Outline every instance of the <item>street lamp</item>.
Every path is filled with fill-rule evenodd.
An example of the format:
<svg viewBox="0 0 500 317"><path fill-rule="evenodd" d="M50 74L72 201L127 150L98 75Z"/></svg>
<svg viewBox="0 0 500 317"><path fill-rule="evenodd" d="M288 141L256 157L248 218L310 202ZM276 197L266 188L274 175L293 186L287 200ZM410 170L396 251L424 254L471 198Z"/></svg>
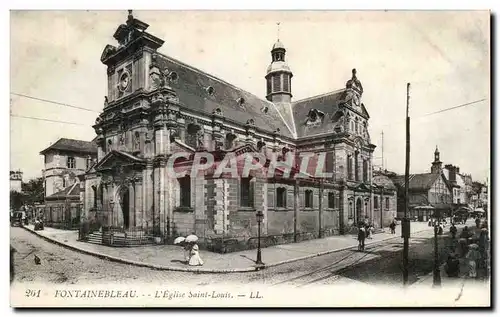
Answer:
<svg viewBox="0 0 500 317"><path fill-rule="evenodd" d="M433 282L433 287L440 287L441 285L441 278L440 267L438 251L438 234L440 219L440 211L436 211L436 219L434 227L434 261Z"/></svg>
<svg viewBox="0 0 500 317"><path fill-rule="evenodd" d="M258 242L257 253L256 264L257 266L261 266L265 263L262 262L261 255L261 223L263 220L264 216L261 210L258 210L256 214L256 217L258 225Z"/></svg>

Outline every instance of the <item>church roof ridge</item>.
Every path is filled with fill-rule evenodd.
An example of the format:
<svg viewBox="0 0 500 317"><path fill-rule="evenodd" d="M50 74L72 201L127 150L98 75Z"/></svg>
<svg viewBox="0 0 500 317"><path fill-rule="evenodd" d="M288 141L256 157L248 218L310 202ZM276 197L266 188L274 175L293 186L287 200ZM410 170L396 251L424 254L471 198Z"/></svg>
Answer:
<svg viewBox="0 0 500 317"><path fill-rule="evenodd" d="M292 104L296 104L302 102L319 98L324 97L331 95L337 94L346 90L346 88L343 88L321 94L312 96L297 100L293 101Z"/></svg>
<svg viewBox="0 0 500 317"><path fill-rule="evenodd" d="M220 78L213 75L208 72L201 69L188 64L181 61L168 55L161 53L158 52L157 54L164 58L169 59L171 62L176 63L180 66L188 68L193 71L200 73L208 77L213 80L217 81L232 88L236 89L247 94L249 94L256 98L257 98L261 101L271 104L273 104L273 103L264 98L262 98L252 93L234 85Z"/></svg>

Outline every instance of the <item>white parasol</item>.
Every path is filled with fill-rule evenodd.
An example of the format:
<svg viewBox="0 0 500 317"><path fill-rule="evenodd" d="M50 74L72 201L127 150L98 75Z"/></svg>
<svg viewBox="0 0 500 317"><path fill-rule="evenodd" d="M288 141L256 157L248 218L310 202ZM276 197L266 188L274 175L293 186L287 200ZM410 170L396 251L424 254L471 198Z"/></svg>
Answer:
<svg viewBox="0 0 500 317"><path fill-rule="evenodd" d="M188 242L194 242L198 241L198 237L195 235L190 235L186 237L185 241Z"/></svg>
<svg viewBox="0 0 500 317"><path fill-rule="evenodd" d="M174 240L174 244L179 244L185 241L187 239L185 238L181 236L182 237L178 237Z"/></svg>

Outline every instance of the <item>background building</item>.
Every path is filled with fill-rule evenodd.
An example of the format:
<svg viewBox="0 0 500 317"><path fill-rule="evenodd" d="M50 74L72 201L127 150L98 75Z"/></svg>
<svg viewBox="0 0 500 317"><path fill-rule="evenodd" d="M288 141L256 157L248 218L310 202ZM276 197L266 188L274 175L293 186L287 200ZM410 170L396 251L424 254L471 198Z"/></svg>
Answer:
<svg viewBox="0 0 500 317"><path fill-rule="evenodd" d="M69 229L73 229L78 228L82 209L80 195L80 183L78 179L78 175L84 174L95 162L97 158L97 147L95 143L86 141L62 138L39 153L45 157L45 167L43 171L43 180L45 196L45 204L38 206L39 215L43 212L43 217L47 226Z"/></svg>
<svg viewBox="0 0 500 317"><path fill-rule="evenodd" d="M23 174L21 171L10 171L10 189L11 191L20 192L18 193L22 192L22 188Z"/></svg>

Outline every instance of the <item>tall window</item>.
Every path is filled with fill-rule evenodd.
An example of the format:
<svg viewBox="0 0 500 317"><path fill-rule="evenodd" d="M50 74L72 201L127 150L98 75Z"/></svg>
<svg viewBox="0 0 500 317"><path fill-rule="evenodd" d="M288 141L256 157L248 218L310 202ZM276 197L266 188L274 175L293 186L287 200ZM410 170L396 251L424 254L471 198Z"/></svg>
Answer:
<svg viewBox="0 0 500 317"><path fill-rule="evenodd" d="M374 209L378 209L379 208L378 205L378 196L375 196L374 199Z"/></svg>
<svg viewBox="0 0 500 317"><path fill-rule="evenodd" d="M334 209L335 207L335 196L333 192L329 192L328 195L328 208L330 209Z"/></svg>
<svg viewBox="0 0 500 317"><path fill-rule="evenodd" d="M389 209L389 205L390 207L389 203L389 199L387 196L385 199L385 208L388 209Z"/></svg>
<svg viewBox="0 0 500 317"><path fill-rule="evenodd" d="M348 179L352 180L353 178L353 172L352 159L352 155L348 155L347 158L347 167Z"/></svg>
<svg viewBox="0 0 500 317"><path fill-rule="evenodd" d="M225 142L225 149L228 150L232 148L233 148L235 139L236 139L236 135L232 134L233 133L229 133L226 135Z"/></svg>
<svg viewBox="0 0 500 317"><path fill-rule="evenodd" d="M268 78L267 81L267 94L270 94L272 91L272 85L271 78Z"/></svg>
<svg viewBox="0 0 500 317"><path fill-rule="evenodd" d="M92 186L93 196L93 208L97 208L97 199L98 201L97 188L94 186Z"/></svg>
<svg viewBox="0 0 500 317"><path fill-rule="evenodd" d="M286 206L286 189L282 187L280 187L276 189L276 206L280 208L285 208Z"/></svg>
<svg viewBox="0 0 500 317"><path fill-rule="evenodd" d="M75 162L75 158L73 157L68 157L67 160L67 168L75 168L76 164Z"/></svg>
<svg viewBox="0 0 500 317"><path fill-rule="evenodd" d="M305 190L305 208L313 208L313 191L311 190Z"/></svg>
<svg viewBox="0 0 500 317"><path fill-rule="evenodd" d="M368 164L367 160L363 160L363 180L364 182L368 182Z"/></svg>
<svg viewBox="0 0 500 317"><path fill-rule="evenodd" d="M334 152L330 151L326 153L325 162L325 169L327 173L331 173L334 172L334 167L333 169L334 161L333 163L334 159L333 153Z"/></svg>
<svg viewBox="0 0 500 317"><path fill-rule="evenodd" d="M191 207L191 181L189 176L184 176L186 177L180 178L178 179L179 183L180 191L180 206L183 207Z"/></svg>
<svg viewBox="0 0 500 317"><path fill-rule="evenodd" d="M289 89L289 76L290 75L286 74L281 75L283 76L283 91L287 92L291 91Z"/></svg>
<svg viewBox="0 0 500 317"><path fill-rule="evenodd" d="M243 207L254 207L254 182L252 182L252 178L248 177L246 178L241 178L240 187L240 206Z"/></svg>
<svg viewBox="0 0 500 317"><path fill-rule="evenodd" d="M278 92L281 91L281 76L276 76L276 74L273 78L273 87L274 85L273 90L274 92Z"/></svg>
<svg viewBox="0 0 500 317"><path fill-rule="evenodd" d="M354 166L355 172L355 180L358 181L359 181L359 168L358 159L359 153L357 152L355 152L354 164L356 165Z"/></svg>

